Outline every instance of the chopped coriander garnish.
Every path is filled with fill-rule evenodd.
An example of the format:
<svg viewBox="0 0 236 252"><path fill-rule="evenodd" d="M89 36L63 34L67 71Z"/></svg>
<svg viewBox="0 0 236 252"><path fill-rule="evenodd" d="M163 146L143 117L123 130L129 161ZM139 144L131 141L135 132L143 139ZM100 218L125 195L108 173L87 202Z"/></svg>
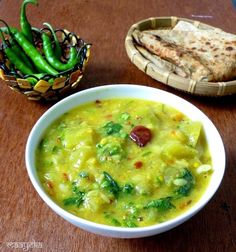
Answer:
<svg viewBox="0 0 236 252"><path fill-rule="evenodd" d="M123 128L121 124L112 122L113 121L109 121L108 123L103 126L104 131L105 135L111 135L119 133L122 128Z"/></svg>
<svg viewBox="0 0 236 252"><path fill-rule="evenodd" d="M164 211L168 210L172 208L175 208L175 206L171 203L172 197L164 197L166 198L162 198L155 200L150 201L144 208L147 209L151 208L155 208L160 211Z"/></svg>
<svg viewBox="0 0 236 252"><path fill-rule="evenodd" d="M177 177L180 178L181 178L187 181L187 183L186 184L179 187L178 188L176 191L177 195L182 196L188 196L193 187L195 182L194 179L193 175L192 174L189 170L185 168L181 175Z"/></svg>
<svg viewBox="0 0 236 252"><path fill-rule="evenodd" d="M104 171L103 173L104 177L103 181L101 185L101 187L107 190L112 193L117 197L120 190L119 186L115 180L114 180L110 174Z"/></svg>
<svg viewBox="0 0 236 252"><path fill-rule="evenodd" d="M131 194L134 188L135 187L131 184L125 184L123 188L122 189L123 192L127 194Z"/></svg>
<svg viewBox="0 0 236 252"><path fill-rule="evenodd" d="M84 200L84 197L85 193L79 190L79 189L75 182L72 183L72 188L73 196L70 197L63 200L63 202L65 206L72 205L76 205L78 208Z"/></svg>
<svg viewBox="0 0 236 252"><path fill-rule="evenodd" d="M76 205L78 208L83 201L83 198L84 194L81 194L81 196L76 196L68 198L63 200L63 202L65 206L72 205Z"/></svg>

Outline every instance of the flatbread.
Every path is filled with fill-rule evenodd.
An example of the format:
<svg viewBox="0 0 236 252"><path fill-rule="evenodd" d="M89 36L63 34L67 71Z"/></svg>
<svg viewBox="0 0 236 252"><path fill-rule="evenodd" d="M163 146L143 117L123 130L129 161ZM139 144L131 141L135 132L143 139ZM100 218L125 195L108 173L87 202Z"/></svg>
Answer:
<svg viewBox="0 0 236 252"><path fill-rule="evenodd" d="M185 78L189 77L189 73L186 73L182 68L175 66L177 65L171 64L171 63L167 61L162 59L156 55L154 54L153 54L143 47L138 45L136 45L137 50L147 59L151 61L154 65L158 67L162 70L169 72L171 72L175 73L180 76Z"/></svg>
<svg viewBox="0 0 236 252"><path fill-rule="evenodd" d="M197 28L188 22L181 21L171 30L152 30L144 31L143 33L159 37L170 44L174 44L178 47L184 48L184 50L188 51L193 53L199 57L202 64L210 70L212 74L212 79L208 78L208 81L227 81L231 80L236 79L236 35L231 34L223 31L211 29L205 30Z"/></svg>
<svg viewBox="0 0 236 252"><path fill-rule="evenodd" d="M200 57L192 52L184 49L183 47L179 46L172 42L169 42L163 39L159 36L146 32L141 32L138 30L133 31L133 36L137 43L141 45L151 52L151 53L155 54L161 58L170 62L176 66L180 68L192 78L192 79L200 81L211 81L213 77L212 73L201 61Z"/></svg>

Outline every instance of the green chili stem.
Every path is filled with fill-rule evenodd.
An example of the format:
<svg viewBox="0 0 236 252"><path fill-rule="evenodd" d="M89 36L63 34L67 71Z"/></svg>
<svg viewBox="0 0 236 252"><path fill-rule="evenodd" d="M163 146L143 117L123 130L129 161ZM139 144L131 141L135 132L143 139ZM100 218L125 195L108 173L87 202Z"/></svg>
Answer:
<svg viewBox="0 0 236 252"><path fill-rule="evenodd" d="M24 0L21 6L20 19L20 23L22 32L28 40L32 43L34 42L33 37L33 36L30 23L29 22L26 15L26 5L29 3L36 5L37 5L37 0Z"/></svg>
<svg viewBox="0 0 236 252"><path fill-rule="evenodd" d="M50 29L50 30L53 37L55 46L54 49L55 56L59 59L60 59L62 55L61 48L59 41L53 28L50 24L45 22L45 23L42 24L46 26Z"/></svg>

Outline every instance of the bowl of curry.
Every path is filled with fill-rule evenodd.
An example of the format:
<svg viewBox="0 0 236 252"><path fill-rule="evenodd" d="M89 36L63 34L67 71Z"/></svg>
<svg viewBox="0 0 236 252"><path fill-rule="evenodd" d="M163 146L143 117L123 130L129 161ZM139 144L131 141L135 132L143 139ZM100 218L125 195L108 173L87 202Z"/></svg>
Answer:
<svg viewBox="0 0 236 252"><path fill-rule="evenodd" d="M225 168L225 154L223 142L218 131L208 117L195 106L183 99L170 93L145 86L119 84L98 87L85 90L72 95L64 99L53 106L40 118L31 131L27 142L25 155L27 170L32 183L39 195L55 212L68 221L85 230L102 235L121 238L132 238L143 237L158 234L173 228L187 220L199 211L210 200L217 190L222 180Z"/></svg>

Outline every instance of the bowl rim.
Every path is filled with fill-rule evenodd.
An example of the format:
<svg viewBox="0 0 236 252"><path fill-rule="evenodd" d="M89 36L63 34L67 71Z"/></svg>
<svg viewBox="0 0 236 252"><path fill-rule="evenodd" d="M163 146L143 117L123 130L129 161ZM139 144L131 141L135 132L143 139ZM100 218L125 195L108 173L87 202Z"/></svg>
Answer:
<svg viewBox="0 0 236 252"><path fill-rule="evenodd" d="M164 232L182 223L191 217L204 207L210 200L216 192L222 181L225 170L226 156L223 141L218 131L215 126L205 114L193 104L178 96L163 90L146 86L134 84L112 84L110 85L106 85L90 88L71 95L63 99L55 104L45 112L43 114L37 121L33 127L28 137L25 152L25 160L27 172L33 186L45 203L63 218L73 223L79 223L82 225L81 229L89 230L83 227L94 228L104 233L103 231L110 232L117 232L125 238L125 234L131 232L134 237L142 237ZM133 90L139 93L145 92L152 93L155 95L163 95L176 100L193 109L201 115L203 119L207 121L214 131L213 133L218 137L218 141L221 157L220 171L217 177L217 181L207 195L206 195L209 185L204 193L195 204L183 213L174 218L162 223L158 223L150 226L129 228L130 227L117 227L98 223L84 219L66 211L50 198L44 190L37 177L36 170L34 163L35 149L31 147L36 145L40 140L45 130L58 116L55 116L55 111L61 115L63 114L60 109L69 104L69 110L75 107L90 101L87 97L91 94L103 96L105 91L105 97L108 97L103 100L121 97L112 95L109 98L109 94L113 93L119 89L129 91ZM131 97L139 99L138 94L129 94L121 96L125 98ZM84 102L78 102L78 98L82 98L85 97ZM144 100L153 100L148 98L140 98ZM120 237L120 235L110 235L114 237ZM45 124L45 123L49 117L49 122ZM139 234L144 233L140 236L134 236ZM162 232L155 232L160 229ZM160 102L158 98L155 102ZM53 114L55 118L52 120ZM93 102L95 99L91 99Z"/></svg>

